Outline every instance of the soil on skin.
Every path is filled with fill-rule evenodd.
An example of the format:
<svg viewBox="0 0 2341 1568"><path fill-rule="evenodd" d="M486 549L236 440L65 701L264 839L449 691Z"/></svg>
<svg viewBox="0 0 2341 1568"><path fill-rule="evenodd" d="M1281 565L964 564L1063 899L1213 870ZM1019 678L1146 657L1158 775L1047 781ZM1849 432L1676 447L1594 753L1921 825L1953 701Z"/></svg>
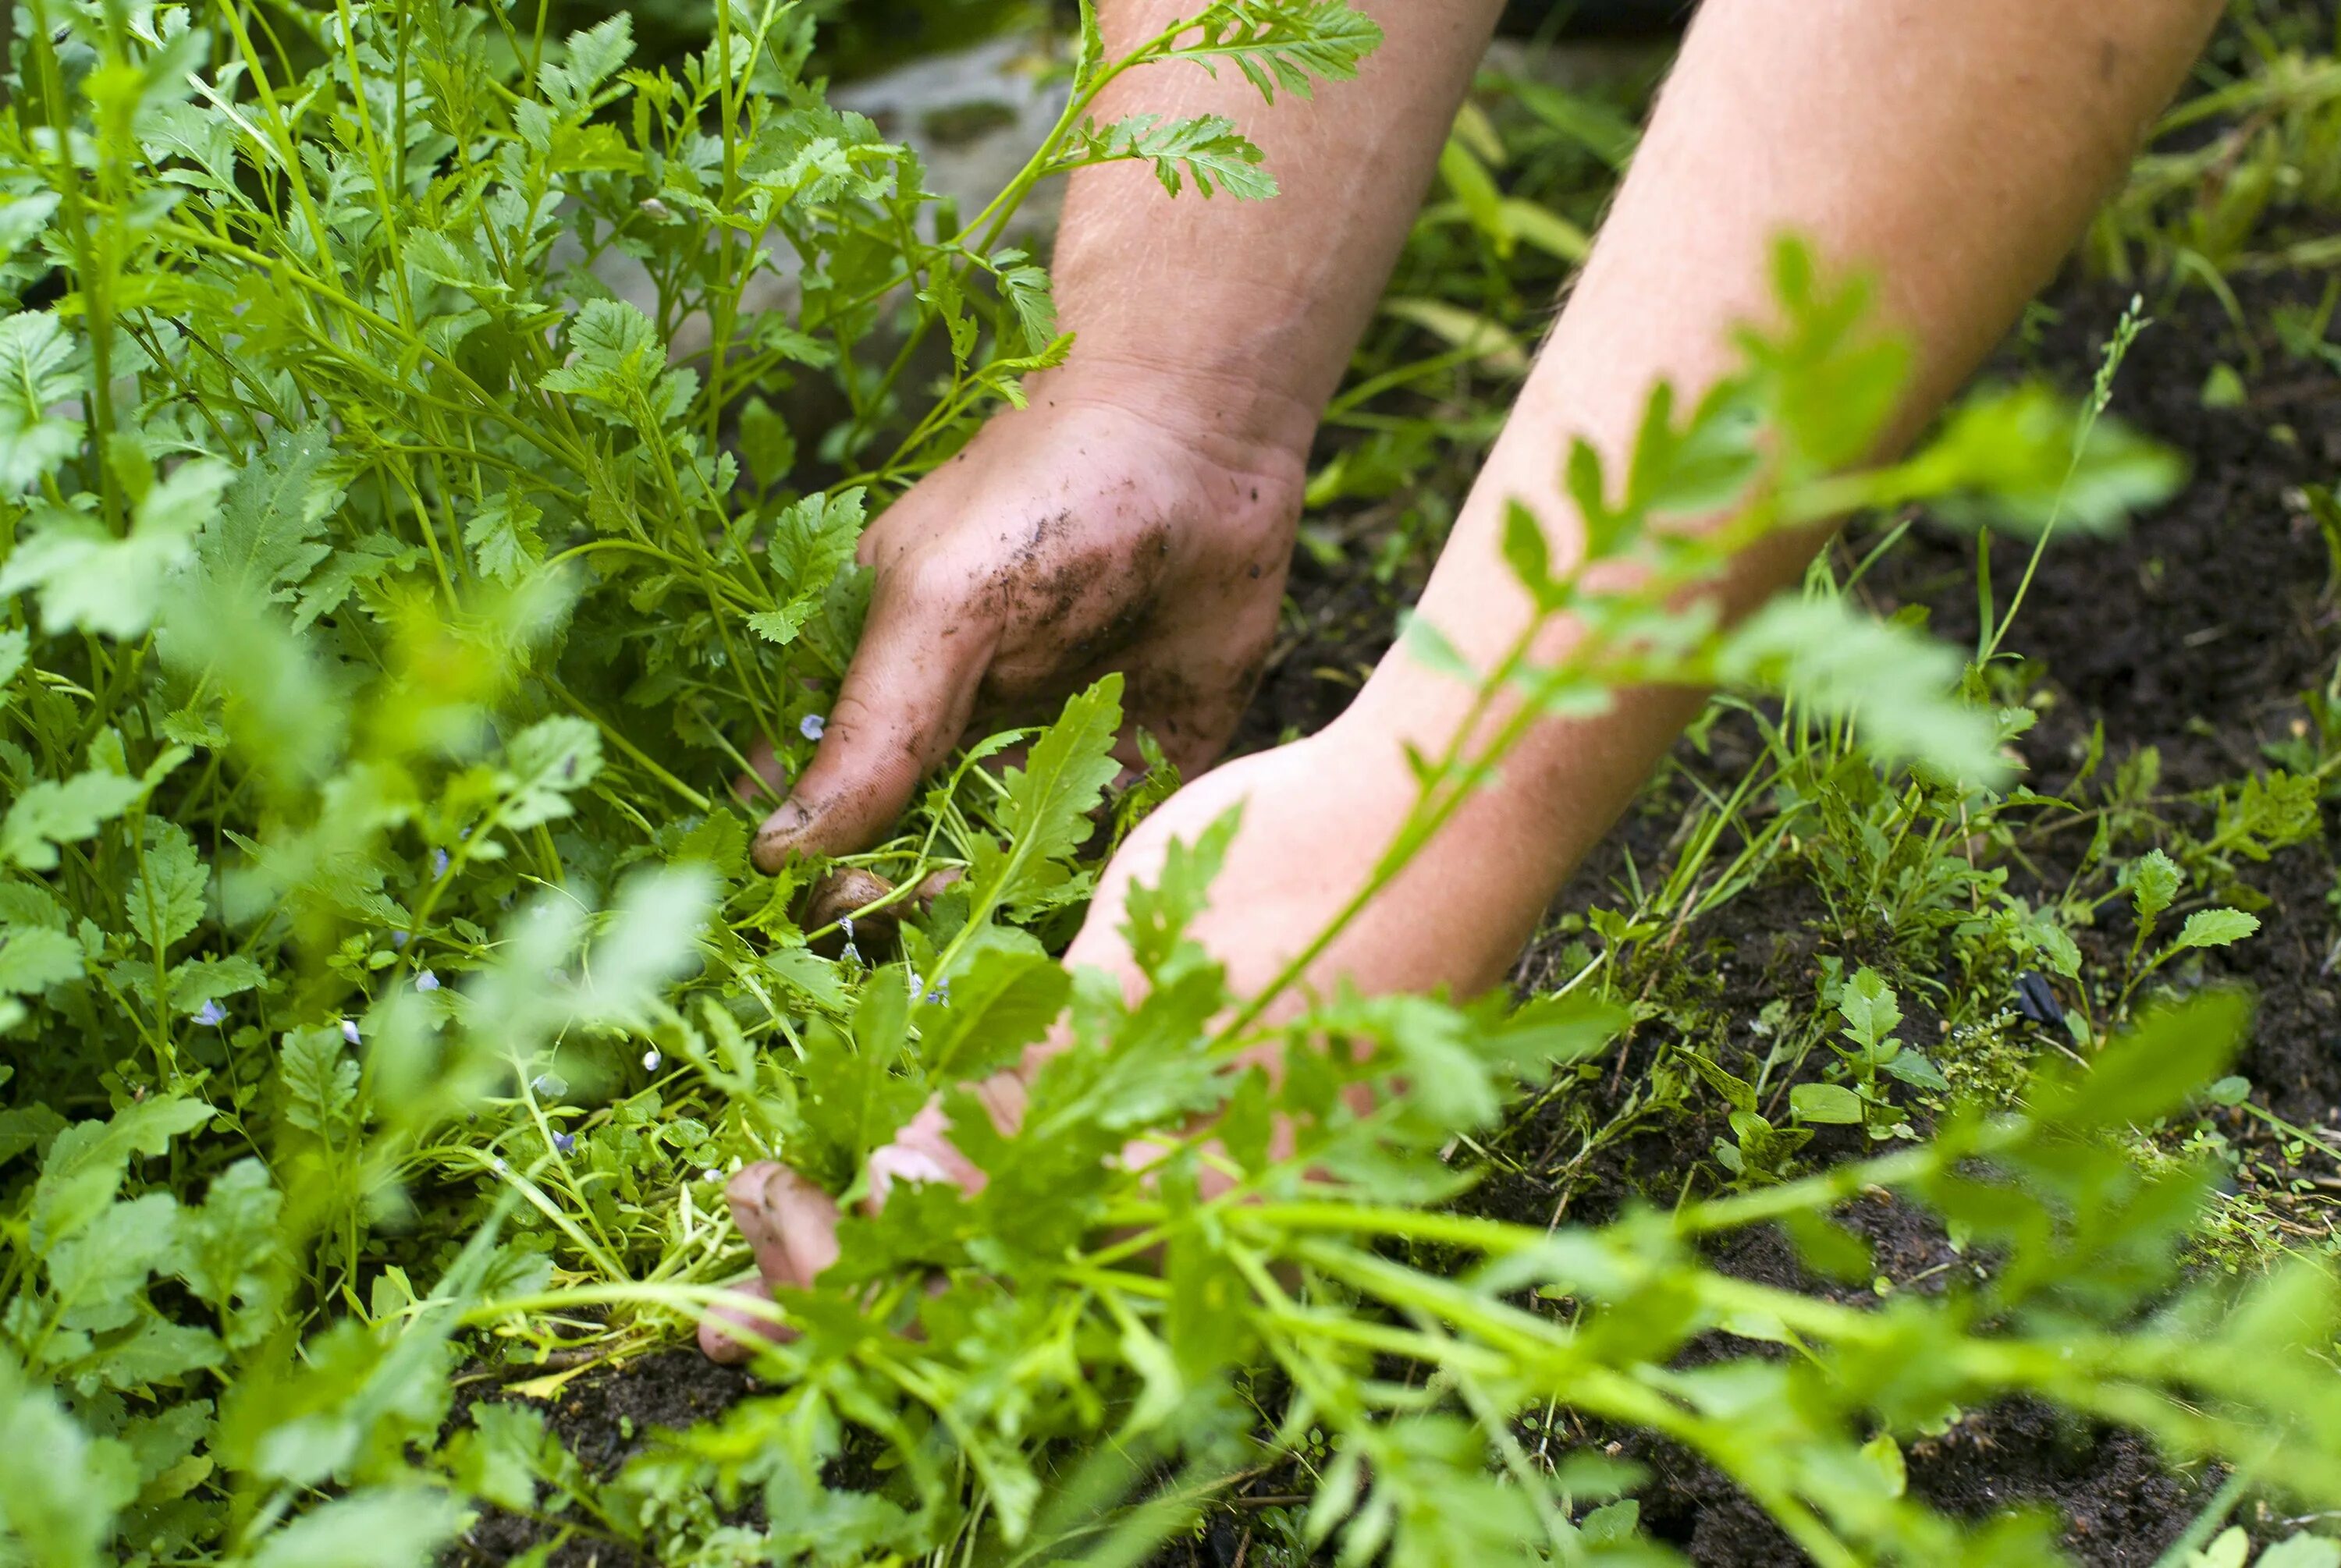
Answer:
<svg viewBox="0 0 2341 1568"><path fill-rule="evenodd" d="M2302 691L2326 680L2341 650L2326 542L2297 501L2297 486L2341 473L2341 379L2289 367L2271 344L2244 408L2204 409L2199 392L2214 363L2249 362L2220 307L2198 293L2138 337L2116 383L2114 411L2191 456L2194 480L2176 501L2117 541L2073 540L2050 550L2016 624L2012 646L2045 667L2055 699L2022 745L2034 788L2052 794L2070 780L2096 725L2103 724L2107 766L2147 745L2160 749L2167 793L2197 790L2266 767L2263 746L2293 735ZM2135 1434L2075 1422L2021 1400L1967 1414L1943 1434L1908 1446L1911 1493L1950 1513L1979 1518L2026 1505L2055 1510L2072 1557L2092 1565L2151 1564L2190 1520L2212 1477L2171 1473ZM2279 1116L2326 1124L2341 1104L2341 983L2334 974L2336 864L2329 836L2246 868L2246 879L2268 899L2257 938L2205 957L2206 977L2247 983L2257 996L2256 1026L2238 1068ZM1409 573L1387 585L1298 552L1285 625L1236 749L1250 750L1329 722L1390 642L1392 613L1416 586ZM1638 1194L1670 1197L1705 1160L1722 1119L1676 1118L1579 1159L1561 1122L1531 1107L1501 1139L1505 1162L1469 1199L1473 1210L1533 1223L1602 1219ZM1789 878L1749 889L1693 927L1677 968L1718 1017L1750 1020L1775 997L1809 997L1818 957L1868 962L1864 933L1838 930L1809 885ZM748 1392L749 1380L681 1349L572 1383L546 1411L554 1430L590 1469L613 1473L652 1432L712 1415ZM1614 1440L1651 1472L1639 1494L1644 1527L1706 1568L1774 1568L1804 1561L1767 1518L1710 1468L1672 1446L1624 1434ZM1938 633L1972 646L1977 624L1974 540L1923 523L1874 573L1865 590L1882 610L1924 604ZM1892 1202L1858 1200L1838 1216L1870 1241L1887 1289L1938 1289L1956 1270L1972 1269L1928 1216ZM2069 388L2086 385L2127 294L2083 284L2053 295L2057 316L2009 364L2037 363ZM1679 806L1661 798L1628 819L1560 901L1562 910L1621 901L1610 889L1664 855ZM1718 1244L1714 1261L1742 1277L1859 1300L1876 1287L1812 1279L1780 1236L1758 1230ZM1229 1565L1252 1548L1247 1509L1275 1500L1290 1478L1268 1475L1161 1563ZM463 1541L451 1563L500 1563L551 1535L536 1522L493 1514ZM2237 280L2247 319L2315 298L2306 281ZM1723 725L1709 738L1710 754L1678 753L1700 772L1728 779L1745 765L1745 738ZM616 1568L640 1561L624 1548L581 1535L552 1555L559 1568ZM1547 938L1525 954L1514 979L1524 991L1555 981L1562 941ZM1991 561L1995 604L2008 603L2023 571L2024 549L1999 541ZM1629 1087L1665 1038L1647 1028L1612 1066L1611 1085ZM1855 1135L1837 1128L1808 1150L1821 1159L1858 1155ZM1909 1038L1926 1045L1938 1026L1908 997ZM2127 943L2117 910L2084 946Z"/></svg>

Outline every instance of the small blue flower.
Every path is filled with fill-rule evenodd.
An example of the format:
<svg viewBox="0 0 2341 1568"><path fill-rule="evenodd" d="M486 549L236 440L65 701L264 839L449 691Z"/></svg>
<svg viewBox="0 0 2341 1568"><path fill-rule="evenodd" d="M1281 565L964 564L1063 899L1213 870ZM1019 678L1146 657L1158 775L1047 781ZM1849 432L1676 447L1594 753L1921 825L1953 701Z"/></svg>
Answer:
<svg viewBox="0 0 2341 1568"><path fill-rule="evenodd" d="M443 849L434 849L432 857L433 874L434 878L444 876L448 868L450 858L447 851Z"/></svg>
<svg viewBox="0 0 2341 1568"><path fill-rule="evenodd" d="M343 1037L349 1046L355 1047L361 1044L362 1038L361 1032L358 1026L354 1020L344 1018L340 1026Z"/></svg>
<svg viewBox="0 0 2341 1568"><path fill-rule="evenodd" d="M800 732L808 741L820 742L825 732L825 717L818 714L808 714L802 719L799 727Z"/></svg>
<svg viewBox="0 0 2341 1568"><path fill-rule="evenodd" d="M421 992L432 992L440 988L440 983L433 971L428 968L423 968L417 973L414 981L415 989Z"/></svg>
<svg viewBox="0 0 2341 1568"><path fill-rule="evenodd" d="M924 1000L929 1004L940 1007L948 1007L950 999L950 982L945 978L926 993Z"/></svg>
<svg viewBox="0 0 2341 1568"><path fill-rule="evenodd" d="M558 1098L565 1089L566 1084L548 1074L541 1074L532 1080L531 1088L537 1097L546 1098Z"/></svg>
<svg viewBox="0 0 2341 1568"><path fill-rule="evenodd" d="M553 1141L554 1148L564 1157L573 1154L575 1146L574 1136L566 1132L557 1132L553 1135Z"/></svg>
<svg viewBox="0 0 2341 1568"><path fill-rule="evenodd" d="M219 1027L226 1017L225 1010L217 1000L206 1000L194 1017L194 1022L207 1027Z"/></svg>
<svg viewBox="0 0 2341 1568"><path fill-rule="evenodd" d="M391 933L391 943L394 949L403 949L407 944L410 939L410 933L401 930Z"/></svg>
<svg viewBox="0 0 2341 1568"><path fill-rule="evenodd" d="M660 1068L663 1060L662 1055L657 1049L653 1048L645 1052L641 1059L644 1072L656 1073Z"/></svg>

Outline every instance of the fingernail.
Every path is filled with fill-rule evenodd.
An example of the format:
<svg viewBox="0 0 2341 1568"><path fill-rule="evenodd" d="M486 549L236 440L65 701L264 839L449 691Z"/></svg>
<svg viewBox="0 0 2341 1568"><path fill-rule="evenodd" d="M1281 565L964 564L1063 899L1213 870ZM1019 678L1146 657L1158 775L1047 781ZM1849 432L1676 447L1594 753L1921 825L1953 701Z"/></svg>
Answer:
<svg viewBox="0 0 2341 1568"><path fill-rule="evenodd" d="M758 869L767 874L776 873L785 866L789 855L799 848L800 838L814 822L814 814L792 795L771 814L760 829L752 846L752 858Z"/></svg>

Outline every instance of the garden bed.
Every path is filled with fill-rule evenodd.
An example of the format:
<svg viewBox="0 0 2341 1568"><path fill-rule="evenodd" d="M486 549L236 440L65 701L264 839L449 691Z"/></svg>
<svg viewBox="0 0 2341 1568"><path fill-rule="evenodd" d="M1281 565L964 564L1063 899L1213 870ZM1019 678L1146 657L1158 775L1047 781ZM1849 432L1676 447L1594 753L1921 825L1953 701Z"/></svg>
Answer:
<svg viewBox="0 0 2341 1568"><path fill-rule="evenodd" d="M2214 299L2195 293L2137 337L2115 380L2114 410L2187 454L2194 474L2184 493L2116 540L2068 539L2046 555L2011 640L2037 674L2039 722L2021 742L2031 788L2054 797L2068 786L2100 724L2107 766L2151 747L2161 753L2167 809L2183 820L2204 810L2183 797L2248 776L2308 721L2301 695L2329 675L2341 650L2341 618L2328 580L2337 558L2305 508L2299 487L2341 471L2341 375L2276 372L2241 407L2205 408L2201 392L2216 367L2282 352L2259 328L2249 349ZM2169 1471L2139 1437L2019 1401L1973 1412L1907 1452L1911 1492L1949 1513L1979 1519L2025 1505L2055 1509L2074 1558L2102 1568L2154 1563L2200 1510L2216 1476ZM2335 977L2336 867L2329 837L2280 849L2246 878L2266 899L2261 938L2208 956L2201 978L2249 985L2257 1001L2240 1065L2256 1099L2286 1119L2341 1128L2341 982ZM1798 858L1786 857L1758 884L1687 923L1646 961L1648 984L1694 997L1741 1070L1755 1041L1739 1028L1777 1000L1809 995L1818 961L1891 962L1889 934L1838 929ZM1531 1225L1605 1219L1636 1198L1662 1202L1718 1176L1710 1156L1723 1107L1674 1106L1588 1149L1570 1122L1527 1107L1491 1145L1497 1158L1464 1208ZM1369 548L1352 548L1333 569L1306 549L1296 554L1289 628L1245 729L1253 745L1322 725L1386 649L1400 590L1368 576ZM1649 1467L1639 1498L1643 1528L1706 1568L1753 1568L1800 1560L1776 1525L1710 1466L1665 1444L1563 1419L1551 1438L1617 1448ZM1694 776L1728 789L1758 746L1745 723L1728 719L1676 761L1555 908L1555 930L1524 952L1515 980L1525 995L1567 977L1560 957L1589 906L1631 907L1629 861L1646 880L1669 858ZM550 1406L551 1427L582 1461L606 1474L664 1427L701 1420L756 1385L678 1349L572 1382ZM1815 1279L1773 1232L1748 1231L1710 1250L1724 1272L1851 1301L1940 1285L1946 1272L1979 1266L1951 1247L1938 1219L1879 1195L1839 1213L1875 1249L1876 1279L1833 1285ZM1972 538L1922 522L1868 579L1880 610L1923 605L1941 635L1972 645L1977 608ZM1259 1564L1296 1525L1305 1474L1281 1467L1247 1481L1166 1563ZM2250 1151L2239 1180L2276 1201L2269 1222L2293 1241L2319 1245L2331 1211L2298 1178L2334 1177L2341 1164L2313 1152L2287 1156L2264 1125L2233 1109L2224 1125ZM2085 385L2127 299L2124 290L2079 281L2049 294L2050 326L2005 361ZM2321 278L2276 275L2241 285L2248 320L2281 304L2315 303ZM2055 840L2011 876L2035 898L2052 898L2072 866ZM1639 1034L1610 1081L1620 1100L1671 1041L1663 1029ZM472 1561L493 1562L539 1536L509 1518L474 1531ZM1998 604L2013 593L2026 558L2002 541L1992 568ZM2128 942L2128 919L2117 907L2086 947L2103 958ZM555 1567L627 1561L579 1541L551 1558ZM1939 1014L1909 1008L1915 1042L1941 1049ZM2017 1020L2015 994L1955 1003ZM1860 1140L1825 1134L1815 1153L1850 1157ZM1875 525L1839 548L1858 554L1875 536Z"/></svg>

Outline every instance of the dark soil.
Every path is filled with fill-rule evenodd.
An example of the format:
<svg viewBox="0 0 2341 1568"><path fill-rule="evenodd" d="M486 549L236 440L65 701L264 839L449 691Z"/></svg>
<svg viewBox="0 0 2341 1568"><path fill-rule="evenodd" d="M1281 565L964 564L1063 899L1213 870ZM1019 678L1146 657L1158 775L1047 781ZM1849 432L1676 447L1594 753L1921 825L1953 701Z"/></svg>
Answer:
<svg viewBox="0 0 2341 1568"><path fill-rule="evenodd" d="M2341 607L2332 590L2337 561L2303 501L2302 486L2341 477L2341 377L2287 362L2273 342L2243 342L2218 303L2198 292L2172 306L2134 342L2116 382L2113 412L2189 455L2194 476L2179 496L2118 541L2074 541L2051 549L2014 626L2014 649L2044 667L2054 700L2023 745L2037 789L2053 794L2069 780L2099 723L2109 765L2149 746L2160 752L2165 791L2184 794L2267 769L2267 748L2305 731L2304 692L2331 679L2341 647ZM2239 1067L2281 1116L2326 1122L2341 1101L2341 983L2335 980L2334 832L2341 823L2328 804L2326 841L2293 848L2246 871L2246 881L2268 898L2260 937L2212 956L2207 973L2249 985L2257 996L2256 1027ZM1873 584L1881 608L1924 603L1938 633L1972 647L1977 625L1973 541L1924 528L1884 563ZM2069 384L2088 372L2126 302L2121 291L2093 285L2067 291L2033 357ZM2264 323L2277 308L2315 305L2322 283L2280 276L2236 280L2246 320ZM2214 364L2256 362L2265 364L2243 408L2204 408L2200 392ZM2001 541L1993 553L1994 602L2005 607L2021 575L2026 551Z"/></svg>
<svg viewBox="0 0 2341 1568"><path fill-rule="evenodd" d="M569 1453L593 1476L606 1480L648 1445L657 1430L678 1430L720 1415L757 1386L745 1372L712 1363L692 1347L649 1354L609 1371L584 1374L569 1384L550 1403L533 1404ZM443 1558L445 1568L503 1563L563 1533L562 1520L542 1521L492 1509ZM544 1568L656 1568L654 1562L623 1543L582 1527L553 1550ZM500 1391L483 1395L482 1403L508 1397ZM453 1424L465 1424L466 1413L458 1411Z"/></svg>
<svg viewBox="0 0 2341 1568"><path fill-rule="evenodd" d="M2179 498L2117 541L2077 539L2051 548L2015 626L2014 649L2044 667L2052 699L2023 746L2035 788L2051 794L2068 782L2099 724L2108 766L2145 746L2159 749L2167 792L2198 790L2268 766L2263 748L2294 735L2303 691L2326 680L2341 649L2326 542L2298 501L2297 487L2341 473L2341 380L2283 370L2273 350L2245 408L2205 410L2199 392L2213 363L2248 361L2219 306L2197 294L2170 309L2136 342L2117 382L2113 411L2189 454L2195 475ZM2090 1565L2151 1564L2194 1515L2203 1478L2172 1474L2135 1434L2082 1424L2022 1400L1973 1412L1906 1452L1913 1495L1976 1519L2027 1505L2057 1512L2067 1552ZM2341 1102L2341 982L2334 976L2336 863L2329 838L2246 868L2246 880L2266 898L2260 937L2207 957L2206 977L2245 982L2257 996L2256 1026L2240 1067L2270 1108L2293 1120L2329 1122ZM1672 1197L1725 1130L1720 1116L1669 1119L1578 1157L1572 1127L1533 1107L1504 1134L1501 1164L1469 1197L1472 1210L1537 1224L1602 1220L1636 1196ZM1301 551L1295 559L1285 623L1237 749L1253 749L1330 721L1390 642L1393 612L1419 586L1411 572L1387 585ZM1776 997L1809 997L1819 956L1870 962L1861 933L1838 930L1810 884L1788 877L1753 888L1698 920L1668 969L1715 1017L1749 1020ZM751 1387L746 1377L678 1350L573 1383L548 1410L554 1431L589 1469L612 1474L658 1429L717 1414ZM1709 1467L1673 1446L1624 1433L1616 1441L1651 1472L1639 1495L1645 1529L1707 1568L1773 1568L1802 1560L1765 1515ZM1867 590L1881 610L1924 604L1937 632L1971 647L1976 634L1975 541L1924 522L1871 576ZM1894 1288L1933 1290L1976 1264L1954 1252L1932 1217L1895 1202L1862 1200L1838 1216L1872 1245L1875 1275ZM2054 322L2020 354L2069 387L2085 383L2127 295L2086 283L2058 292ZM1660 794L1627 819L1560 901L1562 910L1621 902L1611 889L1665 857L1681 801ZM1854 1301L1876 1298L1872 1285L1810 1277L1784 1237L1765 1229L1725 1238L1711 1254L1728 1273ZM1270 1474L1164 1563L1229 1564L1244 1553L1251 1512L1290 1481ZM498 1563L551 1535L542 1523L501 1513L483 1521L449 1561ZM1727 725L1678 759L1703 776L1729 779L1746 767L1748 739ZM2237 281L2248 319L2314 298L2307 283L2284 278ZM583 1533L554 1551L554 1568L633 1568L640 1558ZM1612 1066L1609 1082L1622 1094L1675 1037L1647 1027ZM1554 982L1560 942L1546 939L1526 953L1514 979L1524 991ZM2024 567L2024 548L1998 540L1992 559L1995 603L2006 606ZM1858 1138L1838 1128L1807 1152L1824 1159L1858 1155ZM1924 1042L1937 1026L1908 997L1909 1037ZM2105 945L2127 944L2126 926L2090 934Z"/></svg>

